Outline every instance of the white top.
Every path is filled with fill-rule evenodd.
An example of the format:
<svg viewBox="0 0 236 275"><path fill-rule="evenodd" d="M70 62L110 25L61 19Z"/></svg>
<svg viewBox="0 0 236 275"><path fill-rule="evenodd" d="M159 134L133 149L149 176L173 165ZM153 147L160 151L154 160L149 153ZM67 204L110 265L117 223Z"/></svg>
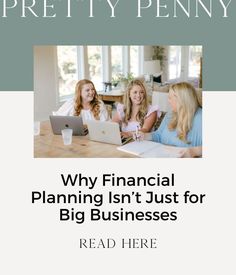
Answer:
<svg viewBox="0 0 236 275"><path fill-rule="evenodd" d="M64 103L59 109L58 111L54 112L53 111L53 115L68 116L73 116L74 114L74 103L75 105L74 99L70 99ZM106 108L104 103L103 102L99 100L100 106L99 120L101 121L105 121L109 120L109 116ZM86 121L89 120L95 120L94 116L91 110L88 110L82 109L80 114L82 117L83 123L86 124Z"/></svg>
<svg viewBox="0 0 236 275"><path fill-rule="evenodd" d="M139 128L141 127L140 122L136 121L128 121L128 122L127 126L126 124L122 122L122 126L121 129L123 132L136 131L137 127ZM157 112L157 116L160 117L161 113L157 105L151 106L153 105L149 105L148 107L148 111L145 117L146 119L151 113L156 112ZM119 116L121 122L122 121L123 121L125 116L124 109L124 105L122 104L118 104L117 107L117 112Z"/></svg>

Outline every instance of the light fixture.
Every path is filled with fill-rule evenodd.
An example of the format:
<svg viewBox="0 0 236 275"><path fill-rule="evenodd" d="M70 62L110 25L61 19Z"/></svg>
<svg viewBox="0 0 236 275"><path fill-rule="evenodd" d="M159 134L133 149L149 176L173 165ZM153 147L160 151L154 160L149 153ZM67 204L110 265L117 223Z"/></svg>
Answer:
<svg viewBox="0 0 236 275"><path fill-rule="evenodd" d="M162 73L161 71L160 60L147 60L149 61L144 61L144 71L143 69L144 74L149 76L148 82L150 82L152 90L153 88L153 78L154 76L157 77L161 75Z"/></svg>

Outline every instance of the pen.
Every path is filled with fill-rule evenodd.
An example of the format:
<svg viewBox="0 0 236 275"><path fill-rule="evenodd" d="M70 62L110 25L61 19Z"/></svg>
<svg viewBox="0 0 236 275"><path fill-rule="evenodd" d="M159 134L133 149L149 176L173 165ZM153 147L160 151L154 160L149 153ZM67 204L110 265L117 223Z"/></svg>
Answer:
<svg viewBox="0 0 236 275"><path fill-rule="evenodd" d="M139 126L137 124L136 131L136 140L139 141L140 141L139 138Z"/></svg>

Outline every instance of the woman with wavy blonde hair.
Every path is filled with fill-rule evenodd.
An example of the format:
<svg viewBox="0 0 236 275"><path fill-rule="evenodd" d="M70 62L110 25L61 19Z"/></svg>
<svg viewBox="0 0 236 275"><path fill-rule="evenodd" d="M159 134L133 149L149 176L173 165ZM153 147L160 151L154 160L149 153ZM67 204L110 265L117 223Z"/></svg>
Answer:
<svg viewBox="0 0 236 275"><path fill-rule="evenodd" d="M157 106L152 106L148 104L147 93L146 89L144 85L140 80L137 79L130 82L128 86L127 90L124 96L124 104L117 104L117 111L112 121L122 124L121 125L122 136L127 137L133 136L133 134L137 132L137 129L143 133L150 132L157 119L159 111Z"/></svg>
<svg viewBox="0 0 236 275"><path fill-rule="evenodd" d="M173 110L171 119L168 126L171 131L176 129L178 137L181 140L188 143L187 136L188 132L191 130L194 116L199 106L198 100L197 98L197 94L193 86L185 82L175 84L170 87L169 94L169 102Z"/></svg>
<svg viewBox="0 0 236 275"><path fill-rule="evenodd" d="M181 147L187 147L192 149L185 155L192 156L196 156L201 155L202 137L202 109L200 104L198 100L197 92L194 87L190 84L186 82L181 82L170 86L168 100L171 108L171 112L167 113L157 131L153 133L151 139L154 141L169 145ZM189 153L191 150L191 154Z"/></svg>
<svg viewBox="0 0 236 275"><path fill-rule="evenodd" d="M108 120L108 114L104 104L98 97L96 90L92 81L85 79L79 81L76 85L75 90L75 94L74 98L67 101L62 106L58 111L53 114L57 115L74 116L80 116L81 114L84 124L86 124L86 120L98 120L103 121Z"/></svg>

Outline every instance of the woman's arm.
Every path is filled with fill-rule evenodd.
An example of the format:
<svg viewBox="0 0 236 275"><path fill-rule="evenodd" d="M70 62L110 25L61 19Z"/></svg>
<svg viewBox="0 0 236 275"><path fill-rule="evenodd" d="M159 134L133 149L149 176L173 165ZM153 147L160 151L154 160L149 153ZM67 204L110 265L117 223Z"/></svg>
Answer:
<svg viewBox="0 0 236 275"><path fill-rule="evenodd" d="M202 146L199 146L195 147L183 148L183 150L181 152L181 157L185 158L189 158L200 157L202 156Z"/></svg>
<svg viewBox="0 0 236 275"><path fill-rule="evenodd" d="M112 117L112 121L114 122L121 123L124 116L124 108L123 104L118 103L116 108L116 112L114 116Z"/></svg>
<svg viewBox="0 0 236 275"><path fill-rule="evenodd" d="M100 121L107 121L109 120L109 116L108 111L106 107L106 106L103 101L100 101Z"/></svg>
<svg viewBox="0 0 236 275"><path fill-rule="evenodd" d="M155 123L157 119L157 113L155 112L153 112L145 119L143 127L140 129L138 129L138 137L135 136L136 132L136 129L135 131L123 132L120 134L124 137L132 137L136 140L137 139L143 139L143 135L144 133L148 133L152 130L153 126ZM116 120L115 122L117 122Z"/></svg>
<svg viewBox="0 0 236 275"><path fill-rule="evenodd" d="M150 132L152 129L154 125L157 120L157 112L155 112L151 113L147 118L145 118L143 126L140 130L141 132L146 133Z"/></svg>
<svg viewBox="0 0 236 275"><path fill-rule="evenodd" d="M112 119L112 122L115 122L120 123L121 122L119 113L117 112L116 112Z"/></svg>

